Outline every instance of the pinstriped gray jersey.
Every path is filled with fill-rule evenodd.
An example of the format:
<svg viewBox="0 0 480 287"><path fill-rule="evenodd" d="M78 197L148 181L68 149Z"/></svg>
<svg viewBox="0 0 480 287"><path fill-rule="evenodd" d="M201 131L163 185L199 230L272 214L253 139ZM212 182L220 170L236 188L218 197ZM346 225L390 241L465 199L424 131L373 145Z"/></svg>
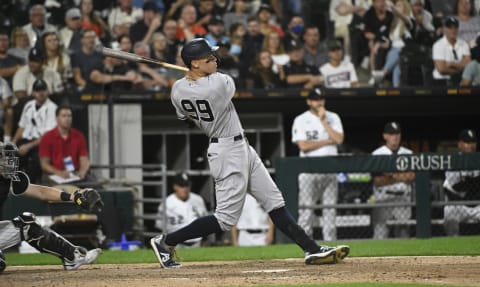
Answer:
<svg viewBox="0 0 480 287"><path fill-rule="evenodd" d="M237 113L231 100L235 92L235 87L233 79L229 76L221 73L216 72L194 81L183 78L175 82L172 88L171 95L171 101L176 110L177 117L182 120L190 119L209 137L213 137L222 138L235 136L243 133L243 129Z"/></svg>

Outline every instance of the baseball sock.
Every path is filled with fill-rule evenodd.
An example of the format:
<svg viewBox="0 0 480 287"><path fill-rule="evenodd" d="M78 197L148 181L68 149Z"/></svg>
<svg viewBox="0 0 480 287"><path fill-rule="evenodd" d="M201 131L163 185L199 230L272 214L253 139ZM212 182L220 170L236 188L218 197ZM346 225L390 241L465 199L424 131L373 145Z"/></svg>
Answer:
<svg viewBox="0 0 480 287"><path fill-rule="evenodd" d="M304 252L315 253L319 250L319 246L311 239L307 236L305 232L295 221L292 216L285 207L281 207L272 211L269 213L270 217L277 228L278 228L304 250Z"/></svg>
<svg viewBox="0 0 480 287"><path fill-rule="evenodd" d="M208 216L202 217L195 220L190 224L174 232L167 235L165 239L165 243L170 246L174 246L187 240L200 237L203 237L212 233L221 231L221 228L217 220L212 214Z"/></svg>

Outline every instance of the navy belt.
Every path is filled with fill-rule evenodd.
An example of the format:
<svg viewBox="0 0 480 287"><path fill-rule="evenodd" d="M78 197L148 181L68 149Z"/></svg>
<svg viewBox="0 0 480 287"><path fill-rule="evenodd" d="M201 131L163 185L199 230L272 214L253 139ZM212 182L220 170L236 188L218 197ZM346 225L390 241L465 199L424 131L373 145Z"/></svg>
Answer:
<svg viewBox="0 0 480 287"><path fill-rule="evenodd" d="M233 137L233 141L238 141L243 139L243 135L242 134L238 134L240 135L237 135ZM210 143L218 143L219 141L219 139L215 137L211 137L213 138L210 138Z"/></svg>

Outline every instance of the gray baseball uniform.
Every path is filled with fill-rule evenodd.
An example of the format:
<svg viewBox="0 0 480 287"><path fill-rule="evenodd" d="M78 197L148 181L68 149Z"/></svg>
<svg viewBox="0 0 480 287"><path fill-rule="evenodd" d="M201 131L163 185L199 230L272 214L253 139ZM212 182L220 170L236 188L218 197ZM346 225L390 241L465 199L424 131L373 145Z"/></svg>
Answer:
<svg viewBox="0 0 480 287"><path fill-rule="evenodd" d="M274 182L255 151L249 144L243 134L243 129L237 113L231 100L235 92L235 87L233 79L227 75L219 73L214 73L194 81L183 78L177 81L172 88L171 99L179 119L183 120L190 119L210 138L210 144L207 153L211 173L215 181L217 206L214 215L223 231L228 230L237 223L241 213L247 191L255 197L265 211L269 212L285 205L283 196Z"/></svg>

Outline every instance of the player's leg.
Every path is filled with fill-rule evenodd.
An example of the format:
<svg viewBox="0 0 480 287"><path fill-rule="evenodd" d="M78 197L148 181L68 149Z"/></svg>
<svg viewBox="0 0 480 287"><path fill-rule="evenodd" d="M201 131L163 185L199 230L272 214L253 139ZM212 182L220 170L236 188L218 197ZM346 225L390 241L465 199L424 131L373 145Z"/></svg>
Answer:
<svg viewBox="0 0 480 287"><path fill-rule="evenodd" d="M324 187L322 194L322 203L326 205L337 204L338 190L337 178L336 174L319 174L320 178L321 176L320 182L322 182L322 187ZM336 208L323 208L322 213L323 219L323 224L322 228L323 234L323 239L326 241L334 241L337 239L336 232Z"/></svg>
<svg viewBox="0 0 480 287"><path fill-rule="evenodd" d="M4 255L1 251L13 246L14 246L21 242L20 234L19 230L15 227L11 221L4 220L6 221L0 221L0 273L3 272L6 267L6 261Z"/></svg>
<svg viewBox="0 0 480 287"><path fill-rule="evenodd" d="M230 230L237 222L242 210L246 194L248 178L247 153L246 143L242 141L235 141L237 142L219 143L211 144L208 149L208 157L211 175L215 180L216 204L216 209L214 215L205 216L197 219L185 227L166 235L161 235L151 239L151 245L162 267L167 268L177 268L182 266L173 259L174 249L176 245L189 239L206 236L212 233Z"/></svg>
<svg viewBox="0 0 480 287"><path fill-rule="evenodd" d="M387 221L389 219L392 209L385 207L372 208L372 214L373 236L374 239L384 239L388 238L388 234L389 234L388 230ZM382 192L379 192L374 195L374 203L385 203L392 202L391 199L392 195L389 195Z"/></svg>
<svg viewBox="0 0 480 287"><path fill-rule="evenodd" d="M410 235L410 231L409 233L410 228L408 224L407 223L409 219L410 219L412 214L411 207L395 207L392 212L393 218L399 221L400 221L401 224L395 225L394 228L394 234L396 238L408 238ZM398 197L398 201L397 202L409 203L411 202L411 198L410 193L408 193L402 196L396 196Z"/></svg>
<svg viewBox="0 0 480 287"><path fill-rule="evenodd" d="M335 263L338 257L342 259L348 255L349 249L346 245L338 248L319 246L314 242L296 222L291 214L285 207L285 203L282 194L270 176L267 170L256 153L254 149L250 146L249 160L250 182L249 188L251 193L263 208L269 215L276 227L282 231L289 238L302 248L305 253L305 264L322 264Z"/></svg>
<svg viewBox="0 0 480 287"><path fill-rule="evenodd" d="M319 195L317 188L316 190L315 174L305 173L301 173L298 177L299 192L298 195L298 206L310 205L316 203ZM314 214L314 210L310 208L302 208L298 207L298 223L303 229L309 237L313 238L313 221L315 217Z"/></svg>
<svg viewBox="0 0 480 287"><path fill-rule="evenodd" d="M53 231L42 227L35 222L35 215L29 212L25 212L13 219L13 225L19 230L19 234L22 241L25 241L38 250L47 253L57 256L63 261L64 270L76 270L82 265L92 263L101 253L101 249L95 249L88 251L84 248L72 244L60 235Z"/></svg>

